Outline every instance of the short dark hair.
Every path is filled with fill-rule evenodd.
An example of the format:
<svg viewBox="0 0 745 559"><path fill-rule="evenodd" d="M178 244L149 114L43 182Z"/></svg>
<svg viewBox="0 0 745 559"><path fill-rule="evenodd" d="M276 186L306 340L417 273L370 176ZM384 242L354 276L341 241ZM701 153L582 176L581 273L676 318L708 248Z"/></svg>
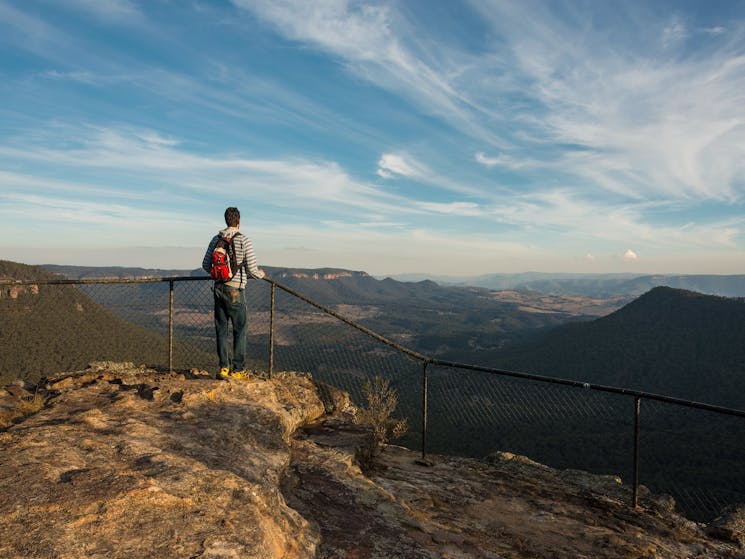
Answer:
<svg viewBox="0 0 745 559"><path fill-rule="evenodd" d="M226 225L230 227L235 227L239 225L240 219L240 214L239 210L235 207L229 207L225 210L225 214L224 214Z"/></svg>

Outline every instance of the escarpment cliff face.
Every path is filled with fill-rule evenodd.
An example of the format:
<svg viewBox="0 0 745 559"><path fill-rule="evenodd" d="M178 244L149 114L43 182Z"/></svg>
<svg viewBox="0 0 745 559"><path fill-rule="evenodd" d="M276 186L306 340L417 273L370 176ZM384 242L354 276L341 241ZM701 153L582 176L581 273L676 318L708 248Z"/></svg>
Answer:
<svg viewBox="0 0 745 559"><path fill-rule="evenodd" d="M0 291L0 299L7 298L15 300L24 295L39 295L39 285L3 285Z"/></svg>
<svg viewBox="0 0 745 559"><path fill-rule="evenodd" d="M344 270L322 270L313 271L297 270L280 270L273 272L272 277L279 279L287 279L291 278L298 279L325 280L335 280L343 278L369 278L370 276L364 272L356 272Z"/></svg>
<svg viewBox="0 0 745 559"><path fill-rule="evenodd" d="M627 507L629 490L615 478L554 470L514 455L498 454L485 461L433 456L431 466L418 465L416 453L392 445L384 452L380 468L364 476L353 460L353 450L363 433L353 422L348 396L323 385L320 389L307 375L280 372L271 379L217 381L198 371L187 374L162 374L129 365L104 363L79 373L59 376L39 393L48 399L44 408L0 432L0 558L8 558L346 558L685 558L742 558L734 516L711 531L728 542L708 536L706 528L674 514L668 500L646 495L638 512ZM25 398L17 386L0 394L0 409Z"/></svg>

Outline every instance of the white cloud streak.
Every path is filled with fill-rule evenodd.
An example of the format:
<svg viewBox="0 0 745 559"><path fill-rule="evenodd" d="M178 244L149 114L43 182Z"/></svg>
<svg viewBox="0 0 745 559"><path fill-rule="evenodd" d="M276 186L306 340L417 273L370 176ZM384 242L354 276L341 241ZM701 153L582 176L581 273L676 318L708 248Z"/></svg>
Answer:
<svg viewBox="0 0 745 559"><path fill-rule="evenodd" d="M141 20L142 14L137 6L129 0L65 0L66 7L77 9L91 14L98 18L111 22L118 23L131 20Z"/></svg>
<svg viewBox="0 0 745 559"><path fill-rule="evenodd" d="M489 212L503 222L528 231L532 230L546 236L552 234L568 243L580 243L590 238L601 245L610 246L633 241L641 245L660 249L684 246L688 248L735 248L734 238L744 229L745 219L720 219L699 224L669 225L652 224L646 216L649 211L665 207L659 204L639 203L620 205L605 201L590 202L568 191L548 191L550 192L528 194L505 201L504 205L493 206Z"/></svg>
<svg viewBox="0 0 745 559"><path fill-rule="evenodd" d="M485 213L481 207L476 203L459 201L459 202L444 203L426 202L422 202L417 205L429 212L464 217L471 217L484 216Z"/></svg>
<svg viewBox="0 0 745 559"><path fill-rule="evenodd" d="M292 40L303 42L343 60L350 71L376 85L395 92L426 112L453 122L482 138L497 142L494 135L482 125L469 107L471 102L453 82L464 59L470 63L472 56L450 51L444 52L440 41L426 36L390 4L369 4L345 0L319 0L311 3L300 0L232 0L233 4L251 12L274 27L279 33ZM458 62L448 60L452 54Z"/></svg>
<svg viewBox="0 0 745 559"><path fill-rule="evenodd" d="M427 174L426 170L416 163L409 160L404 156L397 154L388 153L382 155L378 163L378 167L377 174L385 179L392 178L396 175L412 178L422 177Z"/></svg>
<svg viewBox="0 0 745 559"><path fill-rule="evenodd" d="M735 220L676 226L652 226L645 217L648 210L664 207L662 203L635 202L621 205L598 201L590 202L579 193L568 190L548 190L543 192L493 195L481 202L469 200L429 201L391 193L352 177L337 163L295 159L285 160L254 159L225 155L205 156L188 152L180 140L150 130L89 128L69 132L70 137L79 137L76 145L60 147L41 145L0 145L0 158L46 167L69 170L74 176L87 169L95 175L86 182L48 178L27 173L0 172L0 190L8 193L5 200L48 209L59 208L58 218L74 221L99 215L99 207L77 214L72 210L78 202L61 203L63 191L75 201L90 198L110 200L113 208L124 208L104 215L133 215L133 208L146 206L153 194L193 205L206 196L215 197L228 190L244 201L313 211L324 210L340 215L354 215L370 229L377 222L392 222L391 216L408 217L399 223L404 230L413 226L406 221L415 216L437 215L449 218L476 218L511 228L512 238L534 238L545 234L577 243L589 236L610 243L634 241L641 244L661 247L678 245L731 247L743 224ZM384 154L379 161L379 168L406 178L427 178L430 172L414 160L402 155ZM112 177L118 182L137 184L138 188L106 186ZM52 203L44 205L42 195L48 196ZM379 216L373 222L369 218L371 211Z"/></svg>
<svg viewBox="0 0 745 559"><path fill-rule="evenodd" d="M70 129L67 136L78 139L73 145L50 146L45 142L20 145L18 141L0 145L0 160L22 161L31 166L57 168L59 174L94 174L93 181L103 185L124 180L134 186L129 196L123 193L126 189L111 189L68 180L51 179L30 174L0 173L0 188L19 191L31 185L35 190L53 193L67 187L70 194L91 192L100 197L124 196L142 203L145 197L154 193L144 185L151 185L171 197L190 198L192 203L204 196L220 196L228 190L246 201L316 211L320 209L344 214L355 213L363 219L372 212L386 215L423 213L425 209L414 206L410 199L391 193L352 177L336 162L297 159L257 159L227 154L208 156L188 152L179 139L167 137L150 130L89 127L85 129ZM392 169L402 172L412 170L399 159L389 159Z"/></svg>
<svg viewBox="0 0 745 559"><path fill-rule="evenodd" d="M478 163L488 168L501 168L510 170L539 169L557 168L556 164L543 162L530 158L522 158L520 159L501 153L496 156L489 156L482 152L476 152L474 158Z"/></svg>
<svg viewBox="0 0 745 559"><path fill-rule="evenodd" d="M501 164L501 157L490 157L482 152L477 152L475 155L475 160L479 163L487 167L493 167Z"/></svg>

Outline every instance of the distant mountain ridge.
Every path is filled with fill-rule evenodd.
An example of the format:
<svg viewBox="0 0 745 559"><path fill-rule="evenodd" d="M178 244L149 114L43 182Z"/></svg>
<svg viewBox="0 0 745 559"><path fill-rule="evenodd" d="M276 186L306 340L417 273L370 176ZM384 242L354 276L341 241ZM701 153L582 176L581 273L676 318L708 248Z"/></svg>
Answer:
<svg viewBox="0 0 745 559"><path fill-rule="evenodd" d="M468 347L469 343L479 346L497 346L521 332L559 325L569 320L588 319L596 315L586 315L579 309L540 313L526 309L523 302L506 302L493 297L490 289L472 287L440 285L430 280L415 282L403 282L388 278L379 280L363 271L353 271L335 268L305 269L297 268L261 267L267 272L267 276L319 303L336 308L340 305L349 305L357 307L374 307L372 315L364 324L385 335L415 337L414 344L421 343L421 349L436 348ZM63 269L56 267L49 267L71 278L92 277L126 277L127 272L133 269L117 268L95 268L68 266ZM204 271L197 269L190 271L180 271L182 276L206 276ZM257 293L267 286L260 282L251 282L249 289ZM140 276L157 276L159 271L134 269ZM255 294L254 299L264 299L267 295ZM210 290L206 282L203 289Z"/></svg>
<svg viewBox="0 0 745 559"><path fill-rule="evenodd" d="M475 294L487 297L488 289L442 286L430 280L415 282L403 282L388 278L379 280L363 271L354 271L336 268L325 268L311 269L262 266L268 277L300 291L305 295L325 304L376 304L389 302L402 298L415 298L426 301L432 298L439 304L462 305ZM163 277L206 276L205 272L199 268L191 270L164 270L137 268L44 265L44 269L71 279Z"/></svg>
<svg viewBox="0 0 745 559"><path fill-rule="evenodd" d="M702 274L687 275L667 274L579 274L526 272L515 274L490 274L472 277L430 276L423 274L407 274L393 276L400 281L411 281L429 278L443 285L471 286L497 290L517 290L532 291L552 295L594 297L599 298L628 297L637 297L657 286L665 286L695 291L706 294L734 297L745 297L745 275L724 275Z"/></svg>
<svg viewBox="0 0 745 559"><path fill-rule="evenodd" d="M683 275L669 274L583 274L530 272L511 274L491 274L469 277L441 276L426 274L403 274L383 277L373 276L366 272L335 268L312 269L263 266L269 277L278 281L313 280L336 280L361 281L363 289L381 282L391 288L394 284L408 284L432 289L433 284L443 288L458 287L491 290L513 290L533 292L556 296L573 296L608 299L615 298L635 298L658 286L664 286L694 291L705 294L729 297L745 297L745 275L726 275L704 274ZM56 265L43 265L44 270L74 279L107 278L125 278L199 276L206 274L199 268L188 270L166 269L149 269L133 267L99 267Z"/></svg>
<svg viewBox="0 0 745 559"><path fill-rule="evenodd" d="M200 270L152 269L136 267L104 266L100 267L65 265L58 265L46 264L41 266L46 271L72 279L122 279L127 278L176 277L195 275L197 271L203 274L204 272Z"/></svg>
<svg viewBox="0 0 745 559"><path fill-rule="evenodd" d="M535 280L523 285L527 289L553 294L576 295L600 297L637 297L656 287L661 286L688 290L710 295L715 295L729 297L745 297L745 275L646 275L632 278L599 277L595 278L579 278L559 280Z"/></svg>

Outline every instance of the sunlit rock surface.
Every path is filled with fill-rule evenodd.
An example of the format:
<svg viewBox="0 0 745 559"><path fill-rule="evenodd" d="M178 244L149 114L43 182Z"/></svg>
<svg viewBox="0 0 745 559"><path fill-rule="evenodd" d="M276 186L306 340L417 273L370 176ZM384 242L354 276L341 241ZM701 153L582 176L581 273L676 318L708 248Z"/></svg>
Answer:
<svg viewBox="0 0 745 559"><path fill-rule="evenodd" d="M301 374L279 373L271 380L217 381L202 373L162 374L125 364L102 363L78 374L61 375L41 392L48 398L46 407L0 433L0 558L61 558L411 558L743 558L738 521L722 520L717 528L700 526L673 513L670 500L644 494L639 511L628 508L629 490L615 478L551 469L522 457L499 452L485 461L430 456L431 465L417 464L418 453L390 445L384 453L380 467L364 476L352 459L354 448L364 434L354 423L348 397ZM4 404L24 396L14 389L5 394Z"/></svg>

